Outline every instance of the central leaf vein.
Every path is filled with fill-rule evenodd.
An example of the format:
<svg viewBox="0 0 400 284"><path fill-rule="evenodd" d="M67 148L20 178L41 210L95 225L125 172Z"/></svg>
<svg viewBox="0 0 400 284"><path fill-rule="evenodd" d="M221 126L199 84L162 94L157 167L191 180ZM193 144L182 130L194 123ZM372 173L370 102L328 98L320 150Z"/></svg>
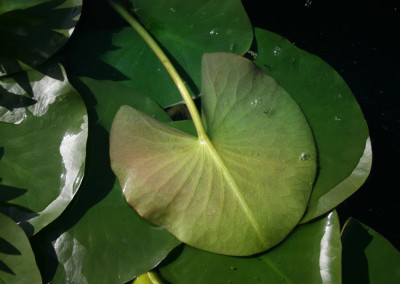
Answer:
<svg viewBox="0 0 400 284"><path fill-rule="evenodd" d="M253 213L247 204L238 186L225 165L223 161L218 154L208 137L203 137L204 141L200 141L200 145L206 147L209 155L216 165L220 168L222 173L229 185L228 187L230 188L238 200L240 205L244 211L246 215L250 221L261 242L265 243L265 240L262 235L261 230L255 218Z"/></svg>

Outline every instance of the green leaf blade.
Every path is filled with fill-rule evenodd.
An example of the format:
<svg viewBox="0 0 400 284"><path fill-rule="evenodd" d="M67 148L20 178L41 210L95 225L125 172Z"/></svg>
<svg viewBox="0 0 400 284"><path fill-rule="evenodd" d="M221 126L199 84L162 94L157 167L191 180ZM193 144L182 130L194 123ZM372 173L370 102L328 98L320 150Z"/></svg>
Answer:
<svg viewBox="0 0 400 284"><path fill-rule="evenodd" d="M164 1L132 0L135 13L157 40L170 52L172 56L177 62L177 66L182 67L184 71L193 82L199 87L201 76L200 66L203 53L221 52L224 51L239 54L244 54L249 49L253 39L253 32L252 27L241 2L237 0L225 1L218 0L210 1L193 0L189 2L180 0Z"/></svg>
<svg viewBox="0 0 400 284"><path fill-rule="evenodd" d="M110 144L111 163L128 201L141 215L158 225L166 228L181 240L196 247L224 254L249 255L263 251L279 243L297 224L305 210L315 174L316 153L311 132L305 119L297 105L283 89L248 60L233 54L218 53L205 55L203 61L203 95L204 99L203 112L209 138L203 137L195 138L171 128L129 107L122 107L117 114L112 126ZM237 71L249 80L241 80L236 93L225 87L215 91L216 86ZM231 108L233 115L227 119L223 117L226 113L218 114L220 110L215 111L214 101L218 103L232 101L238 108ZM267 117L261 105L263 100L272 103L274 116ZM249 131L246 136L234 129L233 123ZM216 70L215 74L210 75L212 69ZM243 98L235 98L235 94Z"/></svg>
<svg viewBox="0 0 400 284"><path fill-rule="evenodd" d="M152 269L165 258L168 253L180 243L176 238L167 231L151 224L140 217L127 203L110 167L109 152L109 132L112 120L121 104L129 104L162 121L171 121L165 113L155 102L142 95L132 88L110 81L99 81L87 78L71 78L72 83L82 96L88 109L89 117L89 136L86 178L77 195L65 212L55 221L34 237L33 241L35 252L38 257L45 282L62 283L68 283L72 281L79 283L124 283ZM58 262L54 263L54 253L57 257Z"/></svg>
<svg viewBox="0 0 400 284"><path fill-rule="evenodd" d="M59 216L72 199L81 184L85 167L86 143L88 132L88 116L83 100L68 82L65 72L60 64L49 63L37 69L33 69L25 73L20 73L12 78L4 78L0 86L12 96L30 96L35 103L26 107L14 105L12 111L0 105L1 120L0 125L0 146L3 150L3 154L0 160L0 187L5 188L0 194L0 210L22 225L29 236L35 234ZM7 198L7 193L12 193L11 197Z"/></svg>
<svg viewBox="0 0 400 284"><path fill-rule="evenodd" d="M301 225L280 245L260 255L245 258L219 255L195 249L189 246L185 245L179 255L167 260L165 265L161 265L160 270L163 278L172 283L287 283L341 283L341 249L339 223L337 212L333 212L327 216L317 221Z"/></svg>

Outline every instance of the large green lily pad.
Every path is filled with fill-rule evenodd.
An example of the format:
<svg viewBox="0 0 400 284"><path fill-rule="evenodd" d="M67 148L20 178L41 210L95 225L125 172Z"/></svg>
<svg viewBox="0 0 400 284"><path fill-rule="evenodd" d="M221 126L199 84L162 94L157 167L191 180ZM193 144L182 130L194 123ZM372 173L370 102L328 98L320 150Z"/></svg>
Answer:
<svg viewBox="0 0 400 284"><path fill-rule="evenodd" d="M34 234L58 217L70 202L81 183L84 173L88 120L86 109L83 101L79 95L69 83L62 67L54 63L50 63L36 70L32 69L26 73L20 73L12 78L3 78L0 87L0 181L0 210L22 225L29 235Z"/></svg>
<svg viewBox="0 0 400 284"><path fill-rule="evenodd" d="M299 226L282 244L265 253L252 257L234 257L215 254L195 249L186 245L178 256L172 255L160 269L163 277L171 283L241 283L271 283L278 284L283 283L287 284L308 283L341 283L341 250L339 222L336 212L332 212L320 220Z"/></svg>
<svg viewBox="0 0 400 284"><path fill-rule="evenodd" d="M64 45L71 35L80 16L82 5L82 0L46 0L7 0L0 3L0 33L2 38L0 48L0 76L8 75L23 70L27 70L37 66L50 58L58 50Z"/></svg>
<svg viewBox="0 0 400 284"><path fill-rule="evenodd" d="M228 53L205 54L203 60L202 103L203 121L209 137L193 137L170 127L132 108L124 106L118 111L111 130L110 141L111 166L118 178L127 200L143 217L160 226L166 228L182 241L199 248L220 253L234 255L249 255L263 251L281 242L297 224L305 211L314 179L316 167L316 153L312 135L306 120L297 104L277 83L248 60L240 56Z"/></svg>
<svg viewBox="0 0 400 284"><path fill-rule="evenodd" d="M36 264L35 257L27 237L23 230L10 218L0 213L0 282L5 281L2 283L27 283L38 284L42 283L41 275Z"/></svg>
<svg viewBox="0 0 400 284"><path fill-rule="evenodd" d="M255 63L267 73L276 79L291 95L301 107L313 131L318 149L318 160L319 170L310 201L310 205L302 222L306 222L331 210L352 194L364 183L370 171L372 162L372 154L367 125L360 108L350 89L338 73L320 58L296 47L286 39L274 33L256 28L255 33L258 54Z"/></svg>

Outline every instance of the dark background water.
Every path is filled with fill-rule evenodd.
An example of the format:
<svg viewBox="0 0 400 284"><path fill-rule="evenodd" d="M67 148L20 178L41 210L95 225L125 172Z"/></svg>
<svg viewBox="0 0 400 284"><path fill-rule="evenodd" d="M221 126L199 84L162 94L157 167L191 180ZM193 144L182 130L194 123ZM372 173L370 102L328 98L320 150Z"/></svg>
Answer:
<svg viewBox="0 0 400 284"><path fill-rule="evenodd" d="M400 87L400 1L370 0L299 0L295 1L281 0L244 0L243 3L253 25L275 32L287 38L297 46L319 56L340 73L352 90L362 109L369 127L373 152L373 164L371 173L366 183L357 192L338 207L342 225L348 217L353 217L376 230L387 238L399 249L400 243Z"/></svg>

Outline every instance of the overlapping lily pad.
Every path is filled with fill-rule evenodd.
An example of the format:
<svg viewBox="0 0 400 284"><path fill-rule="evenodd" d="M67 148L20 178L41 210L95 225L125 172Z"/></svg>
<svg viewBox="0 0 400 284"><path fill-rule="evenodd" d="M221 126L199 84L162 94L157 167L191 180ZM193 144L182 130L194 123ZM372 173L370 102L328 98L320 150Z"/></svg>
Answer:
<svg viewBox="0 0 400 284"><path fill-rule="evenodd" d="M0 46L0 76L8 75L23 70L27 70L37 66L50 58L58 50L64 45L71 35L80 16L82 0L53 0L49 1L41 0L9 0L1 2L0 9L0 31L2 42Z"/></svg>
<svg viewBox="0 0 400 284"><path fill-rule="evenodd" d="M149 31L167 51L170 56L174 61L176 67L180 69L185 80L188 80L189 85L193 90L195 96L199 95L198 90L201 84L201 60L203 53L220 52L224 51L238 54L242 54L246 53L252 43L253 37L252 27L240 0L232 0L228 1L220 0L209 1L197 0L188 1L182 0L130 0L133 4L133 11Z"/></svg>
<svg viewBox="0 0 400 284"><path fill-rule="evenodd" d="M360 108L350 89L337 72L321 59L298 48L285 39L275 33L255 28L255 35L257 46L257 56L255 63L267 73L273 77L287 90L300 106L305 114L312 129L318 149L318 161L319 169L308 210L302 222L306 222L327 212L336 206L356 191L364 182L368 176L372 162L372 154L367 125Z"/></svg>
<svg viewBox="0 0 400 284"><path fill-rule="evenodd" d="M57 283L75 282L80 283L124 283L145 272L152 269L176 246L180 243L177 239L165 230L150 224L144 220L128 205L123 197L121 189L110 168L109 153L109 128L120 104L130 104L163 121L169 121L168 117L162 109L148 98L141 95L133 89L110 81L98 81L86 78L71 79L85 100L90 117L89 147L88 164L89 162L87 177L76 198L62 216L37 236L34 241L34 248L41 261L46 281ZM53 260L56 255L57 261Z"/></svg>
<svg viewBox="0 0 400 284"><path fill-rule="evenodd" d="M341 251L339 221L336 212L331 212L328 216L309 224L301 225L279 246L265 253L252 257L243 258L218 255L185 246L179 256L172 256L161 269L162 276L171 283L290 283L341 283Z"/></svg>
<svg viewBox="0 0 400 284"><path fill-rule="evenodd" d="M11 78L3 78L0 85L0 134L0 210L22 225L26 232L31 235L36 233L60 215L70 202L81 183L84 172L88 126L88 119L86 109L82 99L72 86L68 82L65 72L59 64L50 63L35 70L21 73Z"/></svg>

